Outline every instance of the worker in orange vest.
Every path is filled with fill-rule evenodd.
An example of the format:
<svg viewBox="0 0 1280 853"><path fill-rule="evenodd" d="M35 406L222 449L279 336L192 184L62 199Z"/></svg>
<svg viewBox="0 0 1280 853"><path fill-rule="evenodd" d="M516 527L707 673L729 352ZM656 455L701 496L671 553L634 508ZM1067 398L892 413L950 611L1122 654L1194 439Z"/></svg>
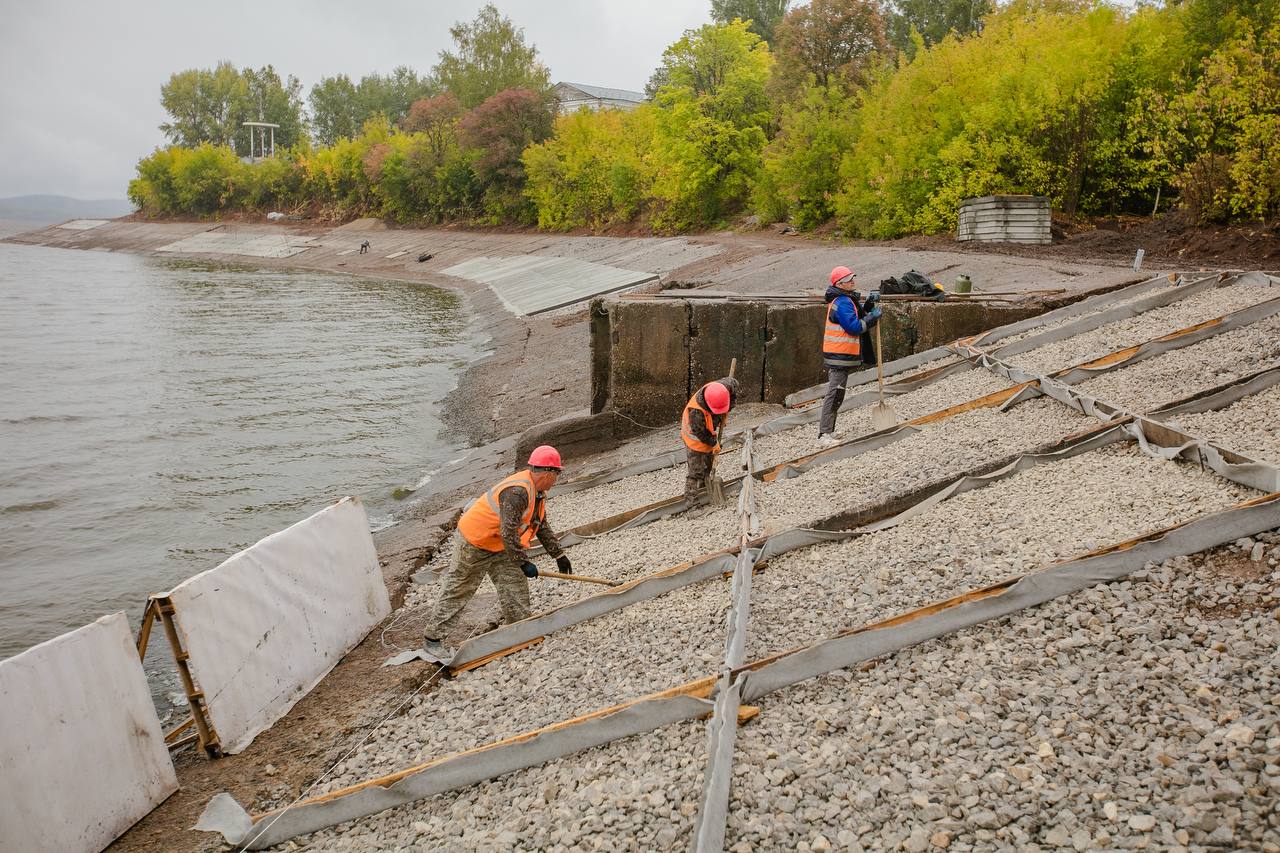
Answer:
<svg viewBox="0 0 1280 853"><path fill-rule="evenodd" d="M538 577L538 569L525 550L536 536L562 573L572 574L573 569L546 517L546 492L554 485L562 467L560 454L552 446L544 445L532 450L527 468L502 480L473 502L460 517L454 536L454 550L450 566L440 581L440 591L425 633L425 650L437 659L447 660L454 654L442 643L486 575L496 589L503 624L521 621L530 615L529 579Z"/></svg>
<svg viewBox="0 0 1280 853"><path fill-rule="evenodd" d="M855 274L847 267L837 266L830 273L830 284L825 293L826 308L824 321L823 354L824 363L828 370L828 385L822 408L819 429L819 444L826 447L837 442L834 435L837 413L844 399L846 382L851 371L862 369L864 362L862 336L879 322L882 313L878 304L879 294L873 291L863 303L855 289Z"/></svg>
<svg viewBox="0 0 1280 853"><path fill-rule="evenodd" d="M731 377L725 377L702 386L690 399L683 410L681 422L681 435L688 451L685 499L691 507L699 492L704 489L713 469L716 456L720 450L718 435L736 401L738 381Z"/></svg>

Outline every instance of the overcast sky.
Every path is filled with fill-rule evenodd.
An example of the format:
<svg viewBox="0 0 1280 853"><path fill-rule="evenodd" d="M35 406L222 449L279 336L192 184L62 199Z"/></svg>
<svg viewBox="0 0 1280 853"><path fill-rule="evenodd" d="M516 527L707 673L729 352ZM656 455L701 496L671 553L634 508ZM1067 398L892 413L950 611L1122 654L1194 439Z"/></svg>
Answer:
<svg viewBox="0 0 1280 853"><path fill-rule="evenodd" d="M115 2L0 0L0 197L46 193L88 198L123 198L137 160L165 141L157 126L166 118L158 100L160 87L174 71L229 61L239 67L273 64L282 77L292 73L302 81L304 97L321 77L344 72L355 79L370 72L384 73L403 63L424 74L434 65L438 52L452 44L447 30L455 21L473 19L484 0L362 0L276 0L270 3L223 0L213 3L149 0ZM708 21L710 0L650 0L642 3L613 0L498 0L499 9L525 30L526 41L535 44L553 79L641 90L665 48L685 30Z"/></svg>

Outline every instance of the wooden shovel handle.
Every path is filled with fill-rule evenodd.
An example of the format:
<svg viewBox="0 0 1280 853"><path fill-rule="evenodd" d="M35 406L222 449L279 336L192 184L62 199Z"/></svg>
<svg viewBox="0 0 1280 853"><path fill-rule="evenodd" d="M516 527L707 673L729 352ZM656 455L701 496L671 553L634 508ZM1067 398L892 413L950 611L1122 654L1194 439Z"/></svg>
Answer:
<svg viewBox="0 0 1280 853"><path fill-rule="evenodd" d="M879 389L879 405L883 405L884 400L883 393L883 380L882 359L881 340L879 323L877 322L874 328L877 373Z"/></svg>
<svg viewBox="0 0 1280 853"><path fill-rule="evenodd" d="M543 577L609 586L620 586L623 582L588 576L584 576L575 574L567 574L551 571L543 571L539 570L538 577Z"/></svg>

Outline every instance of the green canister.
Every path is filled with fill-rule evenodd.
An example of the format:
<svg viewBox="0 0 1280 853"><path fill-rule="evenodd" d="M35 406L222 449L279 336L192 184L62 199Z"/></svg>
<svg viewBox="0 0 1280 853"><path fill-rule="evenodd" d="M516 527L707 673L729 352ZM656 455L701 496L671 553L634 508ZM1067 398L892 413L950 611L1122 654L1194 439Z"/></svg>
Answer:
<svg viewBox="0 0 1280 853"><path fill-rule="evenodd" d="M966 274L960 274L955 278L954 287L954 292L958 294L966 294L971 292L972 284L970 277Z"/></svg>

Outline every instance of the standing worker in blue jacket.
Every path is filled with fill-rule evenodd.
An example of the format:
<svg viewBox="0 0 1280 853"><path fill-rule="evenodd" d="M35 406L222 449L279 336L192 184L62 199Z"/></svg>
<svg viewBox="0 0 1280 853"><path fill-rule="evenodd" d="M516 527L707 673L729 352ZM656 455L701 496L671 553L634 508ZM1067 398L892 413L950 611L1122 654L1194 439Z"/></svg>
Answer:
<svg viewBox="0 0 1280 853"><path fill-rule="evenodd" d="M824 363L828 371L828 385L823 404L819 429L819 444L824 447L836 443L834 435L837 412L845 397L845 386L850 372L861 368L863 364L862 336L878 323L882 312L878 305L879 293L874 290L861 305L855 288L855 274L845 266L837 266L830 273L830 284L825 293L826 308L824 324L823 351Z"/></svg>

